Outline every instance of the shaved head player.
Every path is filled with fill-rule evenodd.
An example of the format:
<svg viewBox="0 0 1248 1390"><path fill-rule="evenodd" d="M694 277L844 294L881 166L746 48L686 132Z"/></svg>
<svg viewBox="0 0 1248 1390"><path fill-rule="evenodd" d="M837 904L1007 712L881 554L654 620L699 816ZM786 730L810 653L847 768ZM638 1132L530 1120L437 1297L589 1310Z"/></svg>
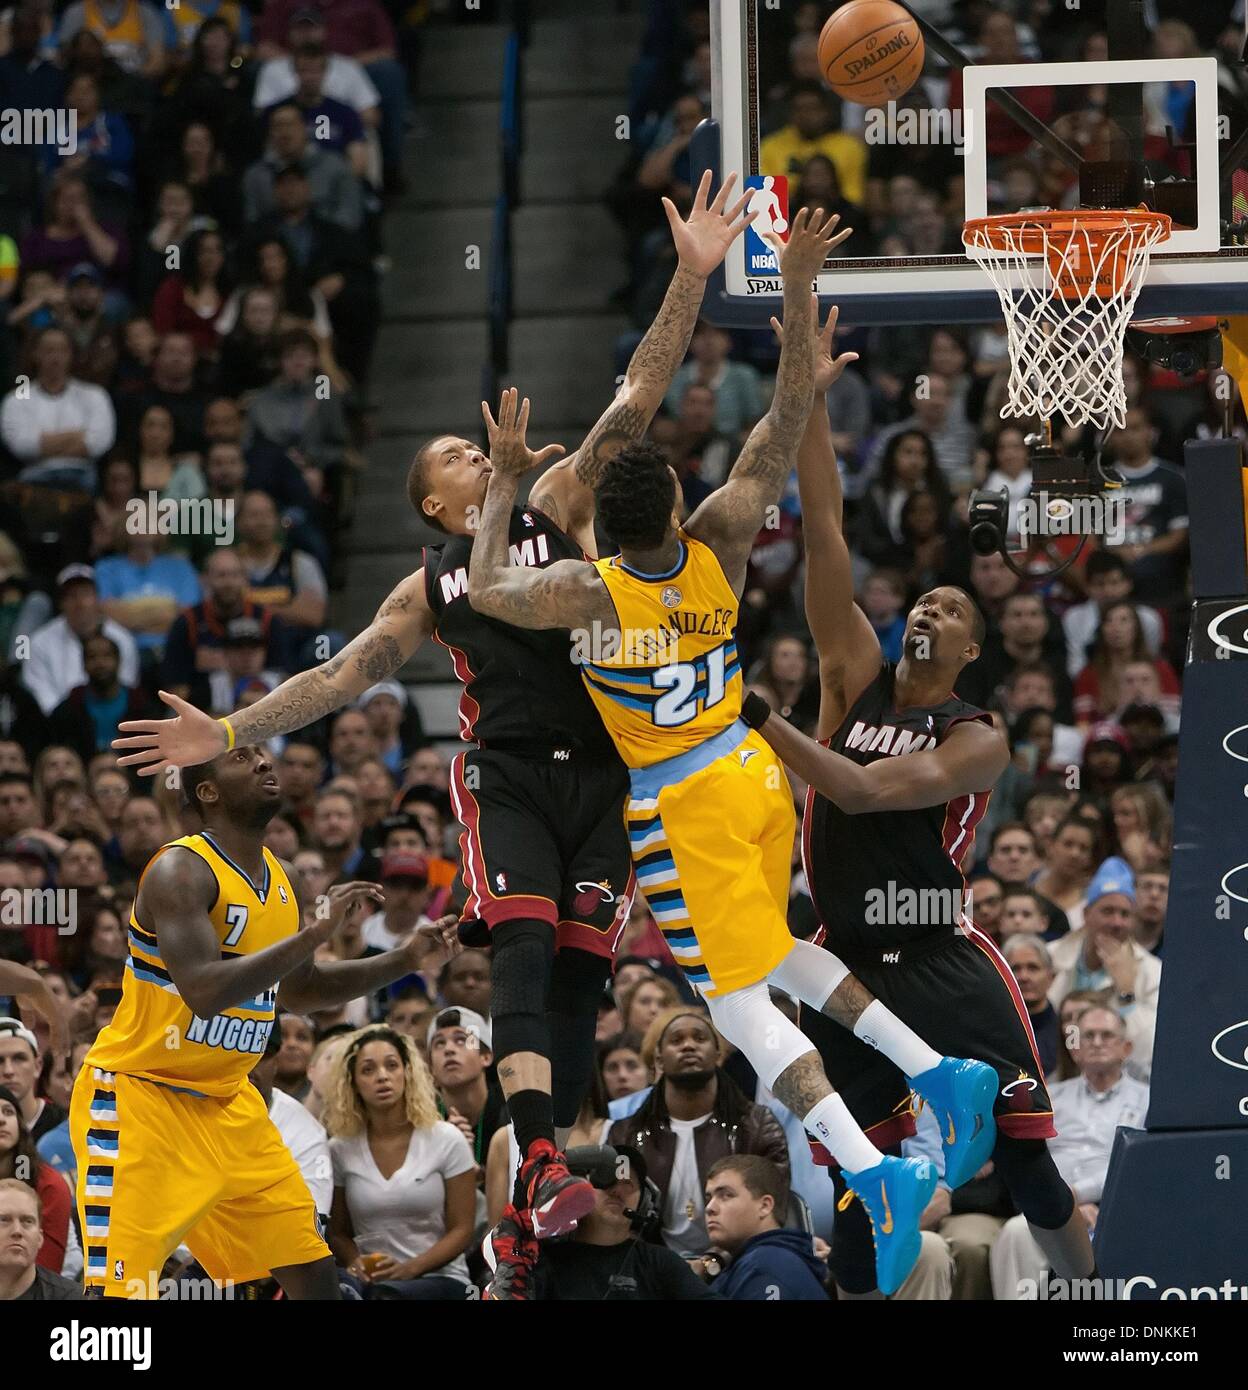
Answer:
<svg viewBox="0 0 1248 1390"><path fill-rule="evenodd" d="M941 585L921 595L907 618L901 662L885 662L871 624L854 602L850 558L842 530L842 496L823 391L835 374L831 316L816 347L814 404L797 455L806 558L806 608L818 650L821 688L819 746L760 704L760 731L784 761L809 784L803 839L808 884L830 949L884 1002L936 1048L988 1062L997 1071L995 1166L1058 1276L1084 1279L1094 1271L1086 1225L1044 1142L1055 1135L1050 1104L1026 1008L1007 964L963 909L963 865L993 785L1008 763L1009 751L987 715L951 694L961 669L979 656L985 622L968 593ZM914 1131L905 1077L886 1058L806 1009L802 1021L853 1114L882 1149ZM832 1272L846 1293L864 1295L873 1290L868 1224L854 1207L838 1217L832 1241ZM868 907L882 893L949 905L943 920L880 922Z"/></svg>
<svg viewBox="0 0 1248 1390"><path fill-rule="evenodd" d="M490 933L493 1050L523 1159L514 1208L490 1244L498 1265L491 1296L522 1296L528 1263L510 1257L531 1230L548 1237L568 1232L595 1205L592 1185L568 1173L556 1142L556 1129L570 1130L590 1081L598 1005L630 906L634 886L622 810L628 780L570 660L569 633L542 633L484 617L470 608L467 591L475 525L484 503L492 460L468 440L444 435L420 448L409 472L408 497L427 522L446 535L445 544L426 548L423 567L399 584L369 627L332 660L286 682L257 703L219 723L175 697L162 696L179 714L175 720L126 722L116 746L144 771L201 761L233 743L252 743L305 727L397 671L430 635L448 646L464 688L460 708L461 735L475 746L455 759L452 782L469 900L465 915L483 922ZM732 175L711 203L709 172L700 183L687 221L664 199L680 262L659 313L635 352L621 389L573 459L551 466L534 487L527 505L512 507L507 528L517 562L540 570L571 557L595 554L593 488L613 455L645 433L687 351L709 276L745 225L746 196L731 204ZM560 451L554 446L526 456L531 467Z"/></svg>

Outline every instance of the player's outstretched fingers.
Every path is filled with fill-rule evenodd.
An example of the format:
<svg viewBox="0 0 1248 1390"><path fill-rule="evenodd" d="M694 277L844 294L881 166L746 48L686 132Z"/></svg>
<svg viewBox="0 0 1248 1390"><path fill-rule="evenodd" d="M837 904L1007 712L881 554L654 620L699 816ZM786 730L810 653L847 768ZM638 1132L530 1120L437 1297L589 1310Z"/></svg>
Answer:
<svg viewBox="0 0 1248 1390"><path fill-rule="evenodd" d="M727 175L710 207L712 213L719 214L723 211L728 195L736 181L737 175L733 170Z"/></svg>
<svg viewBox="0 0 1248 1390"><path fill-rule="evenodd" d="M711 172L709 168L702 175L692 203L692 213L706 211L711 181Z"/></svg>

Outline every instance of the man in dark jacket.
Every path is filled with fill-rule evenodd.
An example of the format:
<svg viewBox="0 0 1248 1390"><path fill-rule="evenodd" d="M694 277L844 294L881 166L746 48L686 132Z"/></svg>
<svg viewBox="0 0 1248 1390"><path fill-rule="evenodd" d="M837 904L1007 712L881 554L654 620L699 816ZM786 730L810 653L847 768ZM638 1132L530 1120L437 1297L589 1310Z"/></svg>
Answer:
<svg viewBox="0 0 1248 1390"><path fill-rule="evenodd" d="M750 1101L719 1065L720 1041L705 1014L695 1006L681 1006L659 1015L650 1025L643 1043L643 1058L650 1069L662 1076L637 1112L611 1125L607 1143L638 1148L662 1197L662 1231L664 1243L689 1259L700 1257L710 1249L703 1213L703 1192L709 1172L721 1158L750 1153L772 1160L788 1180L789 1162L785 1135L770 1111Z"/></svg>
<svg viewBox="0 0 1248 1390"><path fill-rule="evenodd" d="M782 1228L780 1220L787 1211L789 1196L788 1180L774 1163L752 1154L722 1159L709 1172L704 1193L707 1233L716 1252L723 1252L732 1262L712 1281L712 1292L723 1298L740 1301L826 1301L827 1267L814 1256L812 1236L804 1232ZM705 1261L713 1269L714 1253Z"/></svg>

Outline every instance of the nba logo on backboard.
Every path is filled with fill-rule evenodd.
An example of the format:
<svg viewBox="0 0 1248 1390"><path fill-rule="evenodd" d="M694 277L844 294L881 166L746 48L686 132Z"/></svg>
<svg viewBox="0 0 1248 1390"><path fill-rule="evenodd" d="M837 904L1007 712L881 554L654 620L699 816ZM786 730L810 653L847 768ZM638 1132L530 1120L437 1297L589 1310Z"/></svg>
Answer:
<svg viewBox="0 0 1248 1390"><path fill-rule="evenodd" d="M761 234L773 232L785 239L789 230L787 180L785 176L757 175L745 178L744 187L752 193L746 212L757 213L754 221L745 231L746 275L779 274L779 268L776 253Z"/></svg>

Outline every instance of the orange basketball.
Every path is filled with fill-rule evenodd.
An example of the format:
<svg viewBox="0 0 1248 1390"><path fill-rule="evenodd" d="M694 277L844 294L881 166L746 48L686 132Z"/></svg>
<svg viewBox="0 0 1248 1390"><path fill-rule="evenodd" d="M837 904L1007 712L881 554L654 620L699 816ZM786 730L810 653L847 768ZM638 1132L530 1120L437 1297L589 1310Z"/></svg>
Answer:
<svg viewBox="0 0 1248 1390"><path fill-rule="evenodd" d="M905 94L917 79L924 65L924 41L916 19L892 0L853 0L836 11L826 22L819 37L818 51L819 63L829 85L842 98L867 106L882 105Z"/></svg>

